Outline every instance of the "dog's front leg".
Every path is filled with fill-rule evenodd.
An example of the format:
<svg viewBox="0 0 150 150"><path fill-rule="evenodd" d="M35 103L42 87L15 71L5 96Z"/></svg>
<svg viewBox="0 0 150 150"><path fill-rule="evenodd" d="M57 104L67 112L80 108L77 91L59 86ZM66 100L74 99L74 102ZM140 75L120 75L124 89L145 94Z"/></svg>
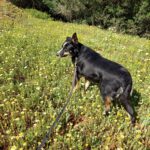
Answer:
<svg viewBox="0 0 150 150"><path fill-rule="evenodd" d="M74 85L73 94L79 87L79 81L80 79L77 71L76 74L74 83L73 87Z"/></svg>
<svg viewBox="0 0 150 150"><path fill-rule="evenodd" d="M84 91L86 92L89 86L90 86L90 82L86 79L85 78L85 82Z"/></svg>

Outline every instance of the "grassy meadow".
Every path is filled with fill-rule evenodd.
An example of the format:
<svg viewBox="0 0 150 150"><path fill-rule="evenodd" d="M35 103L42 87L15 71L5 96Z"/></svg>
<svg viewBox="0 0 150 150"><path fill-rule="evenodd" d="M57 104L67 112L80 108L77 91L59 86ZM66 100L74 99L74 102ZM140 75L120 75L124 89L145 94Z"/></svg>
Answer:
<svg viewBox="0 0 150 150"><path fill-rule="evenodd" d="M111 31L106 31L93 26L73 24L54 21L47 14L31 9L20 9L8 3L4 3L0 21L0 149L9 150L35 150L45 135L63 106L64 105L70 89L73 75L73 66L69 57L62 59L56 57L56 53L60 48L66 37L72 35L72 33L77 32L80 42L94 49L107 58L123 65L130 71L133 78L134 88L132 99L137 115L138 120L134 128L130 126L130 119L123 108L112 108L111 114L107 117L103 116L103 104L100 96L99 89L95 86L90 86L86 93L84 91L84 82L81 80L79 89L74 93L68 106L56 127L52 136L47 143L45 149L48 150L91 150L146 150L150 149L150 41L146 39L142 38L114 33Z"/></svg>

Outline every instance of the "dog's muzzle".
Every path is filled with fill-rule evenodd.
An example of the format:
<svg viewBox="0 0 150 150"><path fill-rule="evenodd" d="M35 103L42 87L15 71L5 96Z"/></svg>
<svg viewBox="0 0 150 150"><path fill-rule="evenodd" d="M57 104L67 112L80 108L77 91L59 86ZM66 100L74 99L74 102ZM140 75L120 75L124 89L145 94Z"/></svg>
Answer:
<svg viewBox="0 0 150 150"><path fill-rule="evenodd" d="M58 51L56 55L56 56L63 57L64 51L63 49L62 49Z"/></svg>
<svg viewBox="0 0 150 150"><path fill-rule="evenodd" d="M62 48L61 50L57 52L56 56L63 57L70 55L69 54L69 52L65 52L64 48L63 50Z"/></svg>

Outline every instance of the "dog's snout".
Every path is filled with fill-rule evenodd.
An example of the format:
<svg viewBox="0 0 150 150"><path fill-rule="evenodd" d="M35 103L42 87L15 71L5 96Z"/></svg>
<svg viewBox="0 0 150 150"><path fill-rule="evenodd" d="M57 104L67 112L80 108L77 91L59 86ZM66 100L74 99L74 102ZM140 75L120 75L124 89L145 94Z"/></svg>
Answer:
<svg viewBox="0 0 150 150"><path fill-rule="evenodd" d="M56 56L63 57L64 55L64 50L62 49L57 52Z"/></svg>
<svg viewBox="0 0 150 150"><path fill-rule="evenodd" d="M56 54L56 56L61 56L61 51L63 50L59 50Z"/></svg>

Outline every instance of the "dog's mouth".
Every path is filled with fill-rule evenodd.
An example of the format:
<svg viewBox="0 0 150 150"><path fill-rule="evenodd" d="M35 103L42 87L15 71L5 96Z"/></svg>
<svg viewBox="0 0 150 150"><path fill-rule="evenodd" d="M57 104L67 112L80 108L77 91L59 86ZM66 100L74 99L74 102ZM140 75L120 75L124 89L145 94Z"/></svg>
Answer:
<svg viewBox="0 0 150 150"><path fill-rule="evenodd" d="M65 52L62 50L61 50L57 52L56 56L61 57L65 57L69 55L69 52Z"/></svg>

